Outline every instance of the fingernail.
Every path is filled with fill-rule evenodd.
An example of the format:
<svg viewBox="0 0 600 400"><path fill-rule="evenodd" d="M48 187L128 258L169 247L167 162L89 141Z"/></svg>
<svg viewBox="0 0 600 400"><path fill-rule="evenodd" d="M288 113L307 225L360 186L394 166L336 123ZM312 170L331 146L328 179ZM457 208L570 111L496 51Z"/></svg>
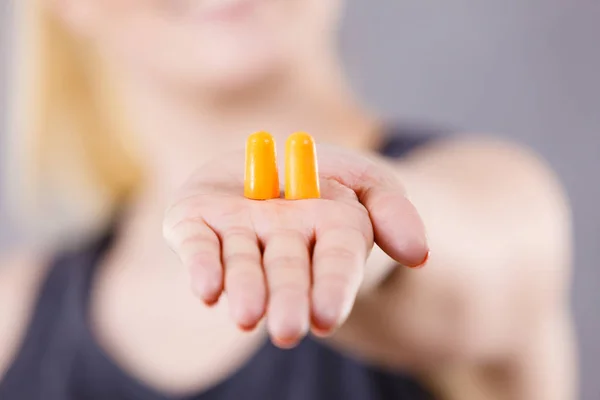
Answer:
<svg viewBox="0 0 600 400"><path fill-rule="evenodd" d="M244 194L246 198L257 200L263 200L279 198L280 194L279 182L276 159L276 151L274 138L268 132L257 132L248 137L246 145L246 158L244 188Z"/></svg>
<svg viewBox="0 0 600 400"><path fill-rule="evenodd" d="M234 309L231 308L231 303L229 303L230 309L230 314L232 318L236 323L240 330L246 332L250 332L254 330L258 325L262 317L255 312L249 312L248 310L244 310L237 307Z"/></svg>
<svg viewBox="0 0 600 400"><path fill-rule="evenodd" d="M339 319L338 314L335 310L331 309L324 312L314 313L312 317L311 326L311 330L318 336L322 336L324 337L330 335L335 328L338 324Z"/></svg>
<svg viewBox="0 0 600 400"><path fill-rule="evenodd" d="M207 307L213 307L219 302L220 296L221 295L216 295L218 296L205 297L204 296L203 301Z"/></svg>
<svg viewBox="0 0 600 400"><path fill-rule="evenodd" d="M290 349L294 347L300 342L300 338L293 338L295 339L286 338L272 337L272 342L278 347L285 349Z"/></svg>
<svg viewBox="0 0 600 400"><path fill-rule="evenodd" d="M208 307L215 305L218 301L222 292L222 286L223 284L221 275L212 273L212 275L210 270L201 270L192 276L192 290L196 296L202 300Z"/></svg>
<svg viewBox="0 0 600 400"><path fill-rule="evenodd" d="M194 286L193 285L192 290L192 291L196 297L200 299L206 306L211 307L215 306L218 302L220 298L220 293L215 294L213 293L209 293L201 292Z"/></svg>
<svg viewBox="0 0 600 400"><path fill-rule="evenodd" d="M427 263L430 257L430 251L427 251L427 252L424 258L418 265L410 267L412 269L419 269L424 267Z"/></svg>
<svg viewBox="0 0 600 400"><path fill-rule="evenodd" d="M228 294L228 304L230 317L242 331L252 331L261 321L265 313L264 304L248 298L240 297L240 294L236 292L230 291Z"/></svg>
<svg viewBox="0 0 600 400"><path fill-rule="evenodd" d="M203 293L196 292L197 297L199 297L206 306L211 307L215 306L218 302L220 298L220 293L213 293L201 292Z"/></svg>
<svg viewBox="0 0 600 400"><path fill-rule="evenodd" d="M332 329L321 329L315 325L313 323L313 326L311 328L312 333L316 336L322 338L326 338L332 335L332 334L334 330Z"/></svg>
<svg viewBox="0 0 600 400"><path fill-rule="evenodd" d="M314 139L309 134L302 132L298 132L289 136L286 142L285 167L285 198L291 200L320 198L320 192L318 174L318 166Z"/></svg>
<svg viewBox="0 0 600 400"><path fill-rule="evenodd" d="M246 325L242 324L238 324L239 329L245 332L251 332L256 329L256 328L258 324Z"/></svg>

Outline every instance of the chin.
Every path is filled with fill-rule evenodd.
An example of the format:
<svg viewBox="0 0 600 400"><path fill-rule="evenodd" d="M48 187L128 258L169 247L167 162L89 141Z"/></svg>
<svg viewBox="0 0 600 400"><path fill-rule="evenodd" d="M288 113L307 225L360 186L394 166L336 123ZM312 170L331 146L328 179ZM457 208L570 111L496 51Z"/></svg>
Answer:
<svg viewBox="0 0 600 400"><path fill-rule="evenodd" d="M212 91L227 93L228 92L243 92L249 89L260 90L260 86L265 84L280 75L284 69L282 65L276 63L262 64L247 64L242 66L230 65L220 69L212 71L212 73L206 74L202 81L202 86Z"/></svg>
<svg viewBox="0 0 600 400"><path fill-rule="evenodd" d="M172 75L179 84L186 88L194 87L200 91L224 94L247 91L248 89L259 90L261 85L285 73L289 64L288 58L281 53L273 52L254 52L244 57L243 51L226 54L221 53L218 57L203 57L195 62L188 62L176 71Z"/></svg>

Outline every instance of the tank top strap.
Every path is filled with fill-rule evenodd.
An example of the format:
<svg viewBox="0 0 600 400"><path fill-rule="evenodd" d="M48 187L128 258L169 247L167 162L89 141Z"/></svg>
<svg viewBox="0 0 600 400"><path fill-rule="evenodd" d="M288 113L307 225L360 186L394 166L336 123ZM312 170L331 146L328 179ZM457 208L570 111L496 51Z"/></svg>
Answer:
<svg viewBox="0 0 600 400"><path fill-rule="evenodd" d="M392 158L400 158L421 147L440 139L450 132L440 128L425 126L412 125L392 125L384 130L385 132L377 150L382 156Z"/></svg>

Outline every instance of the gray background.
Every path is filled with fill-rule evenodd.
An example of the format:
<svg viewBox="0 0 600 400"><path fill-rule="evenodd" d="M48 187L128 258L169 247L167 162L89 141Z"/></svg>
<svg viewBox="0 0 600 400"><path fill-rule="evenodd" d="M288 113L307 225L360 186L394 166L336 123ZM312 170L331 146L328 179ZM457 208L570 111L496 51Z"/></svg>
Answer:
<svg viewBox="0 0 600 400"><path fill-rule="evenodd" d="M600 238L600 187L597 182L600 171L600 55L600 0L453 0L381 0L377 1L353 0L349 2L342 42L349 69L358 89L369 102L390 118L424 119L473 131L497 133L531 146L548 159L562 179L571 197L576 229L576 268L572 298L581 350L582 388L581 400L600 400L600 309L600 271L595 263L600 257L598 242ZM7 0L0 0L0 27L7 27ZM0 226L0 242L6 243L11 234L6 227ZM4 71L7 50L0 51L0 73ZM5 92L0 80L0 95Z"/></svg>

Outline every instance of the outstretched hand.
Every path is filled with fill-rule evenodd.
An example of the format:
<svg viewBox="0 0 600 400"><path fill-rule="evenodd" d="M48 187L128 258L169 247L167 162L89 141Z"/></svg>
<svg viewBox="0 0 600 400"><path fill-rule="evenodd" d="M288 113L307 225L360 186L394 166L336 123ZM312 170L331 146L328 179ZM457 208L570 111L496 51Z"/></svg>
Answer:
<svg viewBox="0 0 600 400"><path fill-rule="evenodd" d="M242 329L251 330L266 316L268 330L275 343L283 347L292 346L312 329L315 334L326 335L336 329L349 315L362 281L366 259L375 242L392 258L402 265L413 267L421 265L427 259L428 251L423 224L414 207L407 199L402 186L391 169L360 155L335 148L319 148L320 199L298 200L277 199L258 201L245 198L243 177L244 151L227 154L197 170L182 190L178 198L168 209L164 223L164 234L170 246L189 270L194 293L208 305L216 303L224 291L227 295L231 317Z"/></svg>

